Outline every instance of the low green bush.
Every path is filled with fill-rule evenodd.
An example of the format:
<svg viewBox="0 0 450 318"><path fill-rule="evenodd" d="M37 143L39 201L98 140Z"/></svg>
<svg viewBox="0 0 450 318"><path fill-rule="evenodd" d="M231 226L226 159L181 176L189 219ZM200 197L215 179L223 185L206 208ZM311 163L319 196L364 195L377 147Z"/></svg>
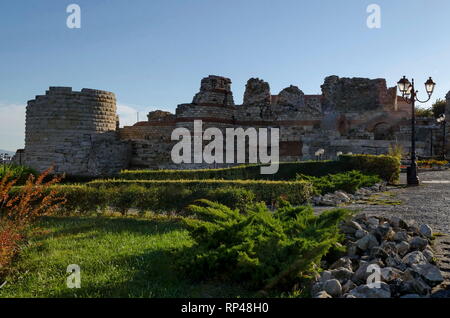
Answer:
<svg viewBox="0 0 450 318"><path fill-rule="evenodd" d="M358 170L366 174L377 175L386 181L393 183L398 180L400 171L400 162L399 158L393 156L355 155L341 155L337 161L308 161L302 162L280 163L278 173L271 175L264 175L260 173L260 169L261 165L245 165L228 168L218 169L178 170L125 170L120 173L119 178L127 180L196 180L213 179L236 180L293 180L299 174L320 177L331 174L335 174L353 170Z"/></svg>
<svg viewBox="0 0 450 318"><path fill-rule="evenodd" d="M430 159L428 160L421 160L417 161L417 165L420 167L427 166L444 166L449 164L449 162L445 160L440 160Z"/></svg>
<svg viewBox="0 0 450 318"><path fill-rule="evenodd" d="M395 156L381 155L377 156L371 155L343 155L339 157L339 161L343 166L344 171L354 170L358 170L365 174L370 175L377 175L382 179L390 183L397 183L399 179L400 171L401 159Z"/></svg>
<svg viewBox="0 0 450 318"><path fill-rule="evenodd" d="M59 185L51 187L66 198L67 202L59 211L60 215L68 215L79 214L86 215L105 212L108 207L125 215L131 209L135 209L139 212L151 211L160 212L183 211L186 206L198 199L206 199L244 210L247 204L262 200L271 205L280 198L290 199L297 204L304 203L313 194L312 185L304 181L294 182L246 181L236 182L232 181L185 181L138 182L132 181L125 182L97 181L87 185ZM19 191L21 187L15 187L13 191Z"/></svg>
<svg viewBox="0 0 450 318"><path fill-rule="evenodd" d="M19 165L11 164L4 164L0 165L0 181L5 175L9 175L10 179L13 180L17 180L16 184L18 185L23 184L26 182L30 175L32 175L37 176L38 174L35 170L28 167Z"/></svg>
<svg viewBox="0 0 450 318"><path fill-rule="evenodd" d="M318 216L314 215L312 207L293 207L286 202L282 202L280 207L274 212L269 211L264 204L255 204L242 213L237 209L233 210L223 205L205 200L202 200L188 208L195 218L186 218L185 222L195 242L192 248L182 251L178 266L187 276L197 280L216 279L229 280L245 284L247 288L271 290L291 290L294 285L304 282L319 268L321 260L331 249L336 247L342 238L338 228L339 223L352 213L348 210L340 209L327 211Z"/></svg>
<svg viewBox="0 0 450 318"><path fill-rule="evenodd" d="M90 188L84 185L58 185L51 188L57 191L58 194L62 195L66 198L66 202L58 212L61 215L68 215L79 214L86 215L105 211L108 206L113 203L114 197L111 192L101 189ZM46 190L50 192L50 189Z"/></svg>
<svg viewBox="0 0 450 318"><path fill-rule="evenodd" d="M359 189L363 187L367 187L372 186L377 183L381 181L380 177L373 175L366 175L356 170L352 171L338 174L334 174L321 177L316 177L300 174L297 175L297 180L301 180L308 181L312 183L317 194L324 194L337 191L344 191L348 193L355 193Z"/></svg>
<svg viewBox="0 0 450 318"><path fill-rule="evenodd" d="M250 190L242 188L238 188L229 186L212 190L208 190L205 194L199 193L196 196L199 198L205 198L211 201L217 202L225 205L233 209L237 208L241 210L246 210L246 207L254 202L255 202L256 196L254 192Z"/></svg>
<svg viewBox="0 0 450 318"><path fill-rule="evenodd" d="M210 179L237 180L291 180L295 178L296 173L306 173L314 175L323 175L329 173L334 173L341 170L340 165L337 161L304 161L306 162L279 163L279 169L277 173L265 175L260 173L261 165L256 164L242 165L228 168L216 169L179 170L123 170L117 178L125 180L205 180Z"/></svg>
<svg viewBox="0 0 450 318"><path fill-rule="evenodd" d="M231 188L229 187L244 189L252 192L255 196L256 201L263 201L269 204L276 202L280 197L294 204L301 204L307 201L313 193L313 188L311 183L306 181L278 181L256 180L96 180L86 184L90 187L103 188L124 188L135 185L147 188L151 188L155 187L164 189L164 195L176 196L170 200L178 201L182 192L187 190L193 193L207 193L211 190L217 191L222 188ZM198 194L195 199L203 198Z"/></svg>

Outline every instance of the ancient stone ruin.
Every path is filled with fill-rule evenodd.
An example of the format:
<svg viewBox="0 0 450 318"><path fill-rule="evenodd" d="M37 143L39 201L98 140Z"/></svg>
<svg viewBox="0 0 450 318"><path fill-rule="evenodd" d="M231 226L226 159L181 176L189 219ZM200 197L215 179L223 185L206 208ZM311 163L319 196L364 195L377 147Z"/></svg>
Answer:
<svg viewBox="0 0 450 318"><path fill-rule="evenodd" d="M50 87L46 94L28 102L27 108L25 149L19 152L21 162L41 171L54 164L56 172L65 172L69 174L95 176L113 174L124 168L173 168L177 169L217 167L222 165L194 164L175 165L171 159L171 150L176 141L170 140L174 128L185 127L192 131L194 120L203 120L203 129L214 127L223 130L227 128L261 128L268 127L280 129L280 161L296 161L314 159L318 150L325 149L325 158L334 158L338 153L383 154L394 144L402 145L405 151L409 151L411 128L411 107L398 97L396 87L388 88L385 79L327 77L324 82L321 95L307 95L299 87L291 85L275 95L271 93L269 84L262 79L252 78L247 82L242 105L235 105L230 79L212 75L202 79L199 92L194 96L192 103L178 105L175 114L161 110L149 112L147 120L120 129L116 112L116 102L114 93L87 89L74 93L71 88ZM440 129L434 129L434 136L430 132L434 124L431 119L417 118L418 152L419 156L430 156L430 141L433 137L435 154L439 154L443 137ZM450 107L447 107L447 120L450 120ZM450 103L450 92L447 96L447 103Z"/></svg>
<svg viewBox="0 0 450 318"><path fill-rule="evenodd" d="M114 94L109 92L88 89L84 89L80 92L74 92L71 88L63 87L50 87L46 94L28 102L26 114L25 151L22 163L41 171L53 166L57 172L64 172L71 175L106 175L127 167L130 154L130 143L119 140L117 130L116 99Z"/></svg>

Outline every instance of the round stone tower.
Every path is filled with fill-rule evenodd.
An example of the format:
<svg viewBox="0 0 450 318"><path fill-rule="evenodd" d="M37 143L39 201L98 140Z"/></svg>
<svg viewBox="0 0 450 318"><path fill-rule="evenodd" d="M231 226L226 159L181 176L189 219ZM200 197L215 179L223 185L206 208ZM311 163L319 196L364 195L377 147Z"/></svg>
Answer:
<svg viewBox="0 0 450 318"><path fill-rule="evenodd" d="M116 99L114 94L109 92L89 89L83 89L79 92L72 91L70 87L50 87L46 94L28 102L26 114L25 164L40 171L46 170L52 165L57 173L66 173L70 175L93 175L109 174L126 165L127 148L125 144L119 141L116 134Z"/></svg>

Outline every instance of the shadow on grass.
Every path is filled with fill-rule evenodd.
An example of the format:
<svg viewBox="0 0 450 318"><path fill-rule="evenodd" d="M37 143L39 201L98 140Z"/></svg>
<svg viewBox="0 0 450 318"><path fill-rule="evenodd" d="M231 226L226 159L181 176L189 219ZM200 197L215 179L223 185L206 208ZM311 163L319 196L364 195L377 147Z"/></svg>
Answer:
<svg viewBox="0 0 450 318"><path fill-rule="evenodd" d="M117 233L118 234L128 232L146 235L151 234L164 234L176 230L185 229L184 225L175 219L159 219L155 220L149 219L123 218L111 217L44 217L38 226L50 227L54 227L56 230L50 233L41 234L37 237L40 239L45 239L49 237L55 237L55 238L79 234L86 232L96 231Z"/></svg>
<svg viewBox="0 0 450 318"><path fill-rule="evenodd" d="M243 288L243 287L233 283L220 281L195 281L186 276L177 269L176 263L175 254L170 251L146 251L142 254L135 257L122 257L114 259L115 264L127 264L131 267L140 267L133 273L132 277L126 280L116 280L112 279L102 283L92 282L82 284L82 288L78 290L68 289L62 291L58 294L51 296L59 298L88 297L115 298L215 298L228 297L232 298L241 297L253 297L254 293ZM143 262L145 265L137 266Z"/></svg>
<svg viewBox="0 0 450 318"><path fill-rule="evenodd" d="M190 248L187 243L179 242L184 237L174 233L173 243L170 239L163 244L131 251L128 255L115 255L114 249L104 258L105 251L98 251L99 257L91 257L95 250L90 251L85 248L81 252L80 260L86 260L82 267L82 289L56 288L44 293L50 297L69 298L75 297L142 298L194 298L223 297L251 297L252 293L237 285L225 282L208 281L204 282L193 281L177 268L177 263L180 253ZM167 218L145 219L97 217L47 217L41 221L40 227L51 229L51 232L40 235L36 240L42 242L48 239L75 242L97 240L101 245L105 235L118 234L116 243L120 246L121 240L127 239L129 233L147 236L157 244L158 239L174 232L187 229L178 219ZM50 244L43 243L33 248L49 255L55 252ZM67 276L62 270L59 274L58 284L64 283L63 279Z"/></svg>

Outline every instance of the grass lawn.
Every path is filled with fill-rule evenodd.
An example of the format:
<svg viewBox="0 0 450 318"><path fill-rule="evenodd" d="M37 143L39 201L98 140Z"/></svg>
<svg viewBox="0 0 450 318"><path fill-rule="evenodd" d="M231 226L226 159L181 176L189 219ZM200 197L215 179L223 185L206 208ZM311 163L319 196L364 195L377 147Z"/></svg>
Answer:
<svg viewBox="0 0 450 318"><path fill-rule="evenodd" d="M148 297L156 298L184 297L252 297L251 293L240 287L216 282L199 283L190 281L174 268L175 256L174 251L188 247L192 244L187 231L178 219L167 217L156 217L145 219L105 217L60 217L43 219L39 225L44 232L31 240L13 266L13 270L4 287L0 289L0 298L7 297ZM81 289L69 289L66 285L68 274L66 270L69 264L78 264L81 268Z"/></svg>

